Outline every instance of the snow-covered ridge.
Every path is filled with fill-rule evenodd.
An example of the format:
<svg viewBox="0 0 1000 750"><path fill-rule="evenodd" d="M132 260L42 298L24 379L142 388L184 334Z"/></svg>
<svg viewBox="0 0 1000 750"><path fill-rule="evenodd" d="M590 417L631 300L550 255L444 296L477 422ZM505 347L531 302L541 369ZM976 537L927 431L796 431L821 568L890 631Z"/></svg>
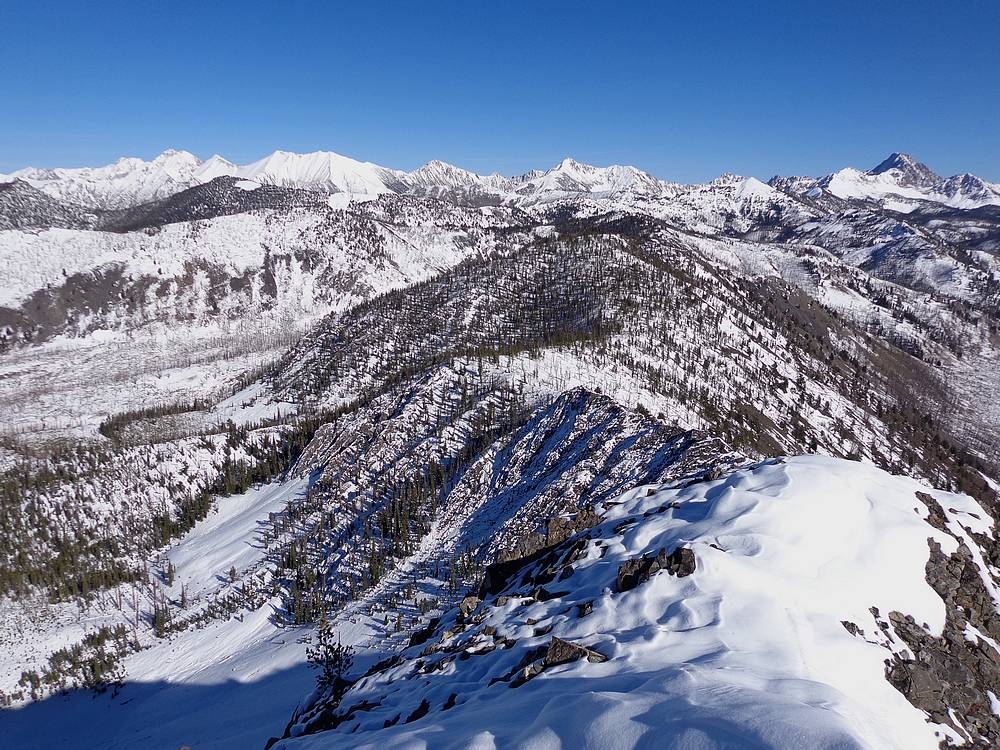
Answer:
<svg viewBox="0 0 1000 750"><path fill-rule="evenodd" d="M151 161L125 157L103 168L43 169L28 167L0 177L0 182L21 179L52 196L93 208L122 208L157 199L222 176L233 176L257 183L371 197L386 193L411 193L435 195L450 191L488 195L496 201L526 205L583 196L594 198L669 199L687 192L692 188L662 180L634 166L616 165L597 167L566 158L549 170L535 170L516 176L482 175L435 159L410 172L357 160L328 150L301 154L280 150L251 163L240 166L216 154L204 161L187 151L166 150ZM877 200L896 210L912 210L916 202L930 201L957 208L975 208L987 205L1000 205L1000 186L968 173L944 179L906 154L895 153L871 170L843 169L818 179L803 177L775 177L771 184L793 193L814 196L825 191L839 198Z"/></svg>
<svg viewBox="0 0 1000 750"><path fill-rule="evenodd" d="M946 624L946 605L925 578L930 538L949 556L964 543L975 545L969 532L991 533L991 518L968 496L932 493L943 507L949 532L929 522L921 484L856 462L808 456L769 461L720 478L675 488L640 487L607 504L601 524L536 562L529 561L473 602L445 617L426 639L403 652L404 657L356 682L320 727L311 727L308 709L279 748L541 747L786 748L818 747L935 750L944 737L962 744L960 720L931 720L886 679L886 664L911 661L909 646L894 630L890 613L909 615L932 636L940 635ZM674 561L654 572L622 574L660 555Z"/></svg>
<svg viewBox="0 0 1000 750"><path fill-rule="evenodd" d="M906 212L913 210L919 203L928 201L956 208L968 209L991 205L1000 205L1000 186L968 173L943 178L907 154L894 153L875 167L866 171L848 167L818 179L798 177L773 179L772 184L795 193L814 197L825 191L838 198L874 200L891 209Z"/></svg>
<svg viewBox="0 0 1000 750"><path fill-rule="evenodd" d="M623 194L656 197L673 195L680 189L632 166L594 167L567 158L548 171L536 170L512 177L495 174L484 176L435 159L411 172L393 169L326 151L301 154L280 150L247 165L238 165L216 154L203 161L189 152L169 150L150 161L126 157L107 167L66 169L41 169L28 167L0 177L0 182L20 179L54 197L89 207L106 209L127 207L163 197L222 176L234 176L246 181L361 196L460 189L490 194L499 202L537 201L584 194L599 197Z"/></svg>

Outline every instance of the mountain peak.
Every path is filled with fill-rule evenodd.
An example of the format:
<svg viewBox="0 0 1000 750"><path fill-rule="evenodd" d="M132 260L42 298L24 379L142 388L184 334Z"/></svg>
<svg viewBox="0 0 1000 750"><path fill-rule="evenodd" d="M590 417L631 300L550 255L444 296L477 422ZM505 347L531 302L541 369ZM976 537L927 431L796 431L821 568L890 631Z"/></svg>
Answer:
<svg viewBox="0 0 1000 750"><path fill-rule="evenodd" d="M925 165L907 154L899 152L894 152L867 173L875 176L885 174L892 176L899 185L918 187L931 187L940 182L942 178Z"/></svg>
<svg viewBox="0 0 1000 750"><path fill-rule="evenodd" d="M565 157L550 171L574 171L579 169L579 168L588 166L581 163L570 157Z"/></svg>

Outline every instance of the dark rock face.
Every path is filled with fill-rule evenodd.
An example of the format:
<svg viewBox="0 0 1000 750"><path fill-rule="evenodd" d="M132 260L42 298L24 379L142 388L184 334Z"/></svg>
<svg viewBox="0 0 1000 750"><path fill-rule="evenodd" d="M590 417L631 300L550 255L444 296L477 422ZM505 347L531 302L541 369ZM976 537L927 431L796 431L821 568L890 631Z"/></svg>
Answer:
<svg viewBox="0 0 1000 750"><path fill-rule="evenodd" d="M696 560L692 549L680 547L668 554L662 549L656 557L644 556L636 559L628 560L620 566L617 578L617 590L621 593L635 588L661 570L665 570L672 575L683 577L690 575L696 568Z"/></svg>
<svg viewBox="0 0 1000 750"><path fill-rule="evenodd" d="M520 572L533 563L542 561L560 545L576 533L591 528L599 522L599 517L592 511L586 508L580 510L571 518L555 517L547 522L545 534L531 534L521 540L516 549L510 555L486 567L480 594L482 596L498 593ZM554 576L554 571L549 571L553 574L540 573L532 579L539 584L548 583Z"/></svg>
<svg viewBox="0 0 1000 750"><path fill-rule="evenodd" d="M592 663L600 663L608 661L608 657L591 649L553 636L546 653L544 660L544 667L551 667L585 658Z"/></svg>
<svg viewBox="0 0 1000 750"><path fill-rule="evenodd" d="M560 543L579 531L595 526L600 521L600 517L590 509L585 508L578 511L572 518L556 517L548 521L546 532L546 542L548 546Z"/></svg>
<svg viewBox="0 0 1000 750"><path fill-rule="evenodd" d="M433 618L425 627L412 633L408 644L411 646L423 644L431 638L440 622L440 618Z"/></svg>
<svg viewBox="0 0 1000 750"><path fill-rule="evenodd" d="M407 718L404 723L409 723L423 717L429 712L430 706L429 702L425 699L420 702L420 704Z"/></svg>
<svg viewBox="0 0 1000 750"><path fill-rule="evenodd" d="M980 576L980 572L968 547L962 542L954 554L946 556L937 542L929 538L930 556L925 570L928 582L946 604L946 624L941 637L934 637L911 617L897 612L889 613L889 619L896 633L912 650L913 658L887 661L886 678L916 707L927 712L933 721L949 725L967 739L968 747L987 749L1000 747L1000 721L993 712L988 691L1000 696L1000 653L977 634L972 640L965 635L970 625L994 642L1000 639L1000 624L995 605ZM918 493L918 497L930 510L929 522L938 529L946 530L945 513L933 498L925 493ZM988 558L992 558L1000 544L992 539L980 539ZM949 708L958 718L962 725L956 727L949 714Z"/></svg>

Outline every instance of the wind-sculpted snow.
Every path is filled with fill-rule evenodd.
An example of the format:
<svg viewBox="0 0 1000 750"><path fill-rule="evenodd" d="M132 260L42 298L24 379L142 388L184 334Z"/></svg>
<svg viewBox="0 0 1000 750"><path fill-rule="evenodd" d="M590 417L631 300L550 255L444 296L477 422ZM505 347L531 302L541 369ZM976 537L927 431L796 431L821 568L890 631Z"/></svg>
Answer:
<svg viewBox="0 0 1000 750"><path fill-rule="evenodd" d="M942 633L946 606L924 578L931 538L949 554L959 548L955 537L930 525L917 492L929 492L919 484L857 463L814 457L771 460L717 479L674 487L640 487L605 505L599 524L510 574L508 585L462 613L450 611L425 643L408 648L397 660L358 679L330 711L303 710L280 748L562 747L643 748L808 748L935 749L941 740L966 741L960 719L950 725L932 723L886 680L886 663L907 650L883 617L890 612L908 613L931 634ZM623 591L621 566L681 548L692 551L695 570L661 571ZM933 493L955 524L985 533L993 529L991 517L967 497ZM556 638L590 649L565 663L552 657Z"/></svg>

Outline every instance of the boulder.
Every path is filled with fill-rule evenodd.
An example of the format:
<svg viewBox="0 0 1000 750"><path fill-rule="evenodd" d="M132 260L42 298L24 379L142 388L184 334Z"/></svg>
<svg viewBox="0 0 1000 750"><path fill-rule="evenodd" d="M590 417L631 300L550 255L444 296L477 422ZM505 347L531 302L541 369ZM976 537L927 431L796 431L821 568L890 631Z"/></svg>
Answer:
<svg viewBox="0 0 1000 750"><path fill-rule="evenodd" d="M599 663L608 661L607 657L589 648L553 636L547 649L543 663L546 668L575 661L584 658L593 663Z"/></svg>
<svg viewBox="0 0 1000 750"><path fill-rule="evenodd" d="M647 556L626 560L619 568L617 579L617 591L621 592L628 591L635 588L660 570L664 570L678 577L684 577L694 572L696 568L696 559L692 549L684 547L679 547L669 554L663 549L654 557Z"/></svg>

